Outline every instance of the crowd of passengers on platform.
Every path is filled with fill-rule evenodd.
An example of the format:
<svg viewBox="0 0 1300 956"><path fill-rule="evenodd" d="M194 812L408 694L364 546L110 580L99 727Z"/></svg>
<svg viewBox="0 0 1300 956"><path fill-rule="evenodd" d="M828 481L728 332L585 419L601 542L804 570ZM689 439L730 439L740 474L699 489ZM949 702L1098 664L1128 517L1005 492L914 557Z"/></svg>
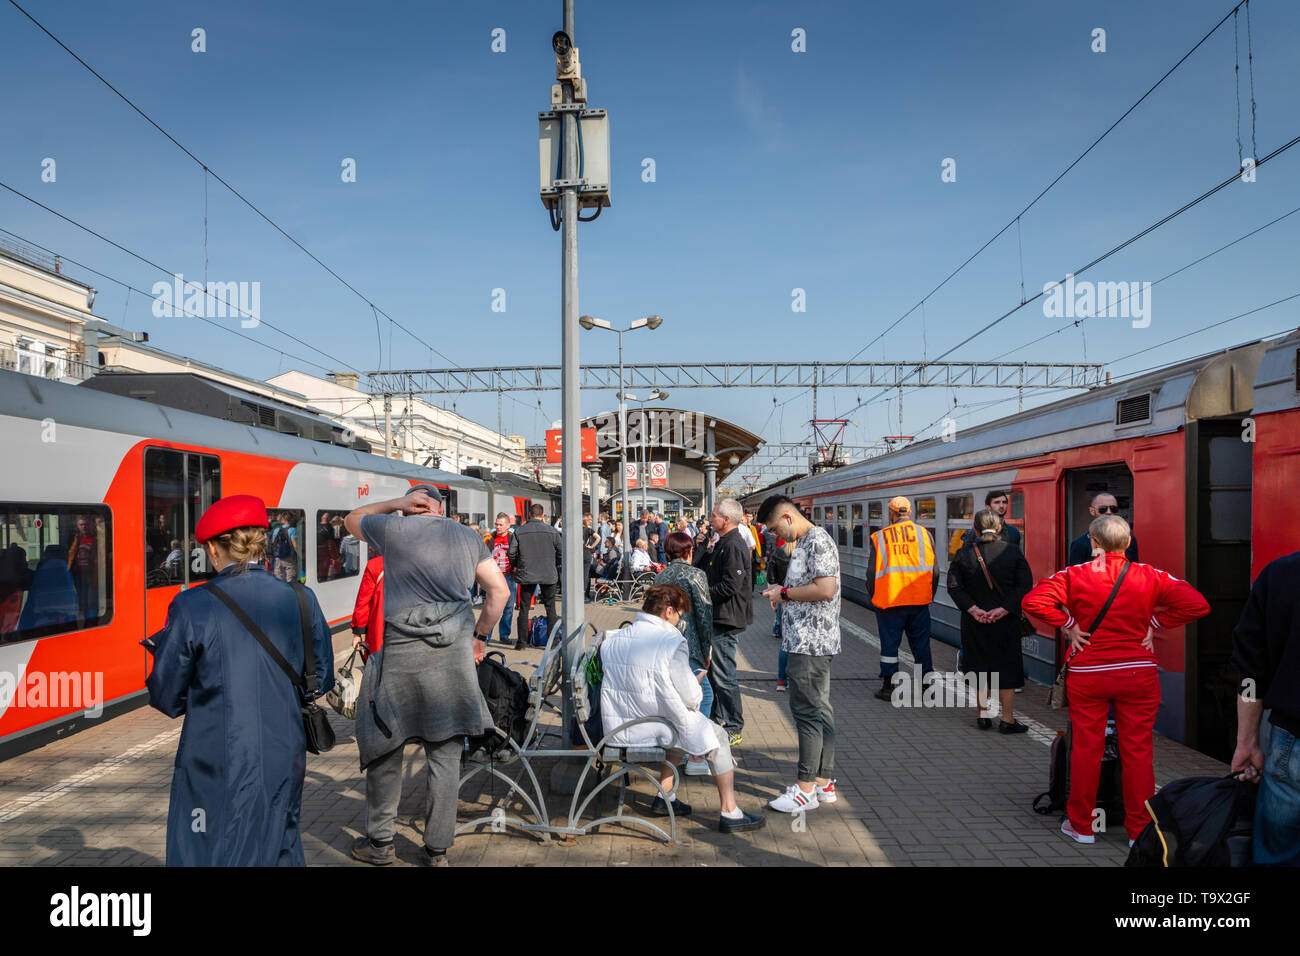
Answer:
<svg viewBox="0 0 1300 956"><path fill-rule="evenodd" d="M721 799L717 830L732 834L764 826L764 815L735 802L735 750L743 746L744 698L737 676L738 641L751 627L756 596L771 603L780 647L779 691L786 693L799 744L794 782L768 802L772 812L803 813L838 802L831 672L841 648L839 552L834 540L787 498L772 495L754 515L729 498L719 501L703 525L672 531L646 512L633 529L657 570L633 623L609 633L602 646L601 712L613 746L666 745L666 728L641 717L667 719L684 749L659 770L676 816L693 813L672 788L678 758L689 775L712 775ZM428 786L420 863L445 866L455 827L463 743L492 726L474 671L493 635L510 641L509 602L519 611L516 644L524 641L534 594L554 620L563 542L539 505L522 525L501 514L488 535L442 516L442 492L426 484L400 498L366 505L345 516L345 529L374 552L358 597L353 639L372 651L357 706L356 734L367 799L365 833L352 844L353 857L376 866L392 863L404 745L422 743ZM335 678L330 633L310 590L266 573L269 521L261 499L236 494L208 508L195 531L218 576L174 598L165 628L151 642L155 657L148 684L153 706L186 720L177 756L168 823L168 864L302 864L299 822L305 762L302 694L247 636L254 627L293 668L303 668L312 647L316 694L327 691ZM993 492L948 568L948 590L962 613L962 668L996 677L1001 734L1020 734L1012 694L1025 682L1019 649L1022 611L1063 632L1071 647L1066 678L1072 733L1070 792L1061 832L1079 843L1093 843L1092 816L1108 714L1114 714L1130 840L1149 822L1144 800L1154 793L1152 739L1159 694L1155 645L1162 632L1208 613L1208 603L1191 585L1136 559L1130 528L1105 497L1094 501L1086 558L1034 584L1012 528L1004 521L1006 494ZM1235 634L1233 660L1243 677L1235 769L1260 786L1255 835L1256 862L1294 864L1300 851L1300 786L1294 738L1300 727L1300 557L1298 553L1271 563L1259 577ZM880 699L893 702L904 634L922 681L936 680L929 645L929 607L938 585L938 558L928 530L912 521L910 500L899 496L889 502L890 524L873 533L867 585L880 633ZM583 544L594 570L621 536L603 514L584 521ZM981 696L974 727L991 730L994 701ZM190 826L195 808L203 808L209 825L200 833ZM229 706L228 695L259 702L254 712ZM667 815L670 806L658 796L648 812Z"/></svg>

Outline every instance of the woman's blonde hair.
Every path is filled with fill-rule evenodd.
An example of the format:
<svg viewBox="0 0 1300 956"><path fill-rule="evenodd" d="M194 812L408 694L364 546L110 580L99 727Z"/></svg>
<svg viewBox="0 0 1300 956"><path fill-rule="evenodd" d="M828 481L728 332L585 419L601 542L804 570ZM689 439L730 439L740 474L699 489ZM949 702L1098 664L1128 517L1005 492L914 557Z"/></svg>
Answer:
<svg viewBox="0 0 1300 956"><path fill-rule="evenodd" d="M990 509L984 509L976 513L974 520L974 530L981 539L988 540L993 540L999 537L1002 524L1002 519L998 514Z"/></svg>
<svg viewBox="0 0 1300 956"><path fill-rule="evenodd" d="M1131 540L1131 531L1127 522L1121 517L1117 515L1102 515L1095 518L1089 526L1089 536L1103 551L1109 553L1126 551Z"/></svg>
<svg viewBox="0 0 1300 956"><path fill-rule="evenodd" d="M245 571L250 563L266 560L267 529L258 527L242 527L233 529L209 539L228 555L231 561L236 564L235 574Z"/></svg>

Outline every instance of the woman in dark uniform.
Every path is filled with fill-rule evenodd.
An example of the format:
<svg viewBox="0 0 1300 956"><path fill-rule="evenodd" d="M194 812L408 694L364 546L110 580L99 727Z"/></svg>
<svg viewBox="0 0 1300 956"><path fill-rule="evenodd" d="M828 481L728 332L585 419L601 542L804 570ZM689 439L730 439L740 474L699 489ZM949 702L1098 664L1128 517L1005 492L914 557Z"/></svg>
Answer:
<svg viewBox="0 0 1300 956"><path fill-rule="evenodd" d="M959 550L948 569L948 591L960 612L964 670L979 675L976 685L980 713L976 725L981 729L990 729L992 718L986 717L988 688L996 685L1001 706L1000 733L1024 733L1028 727L1014 720L1014 690L1024 685L1019 623L1021 602L1033 586L1032 573L1019 547L999 538L1002 522L996 512L987 509L976 513L974 520L975 544Z"/></svg>
<svg viewBox="0 0 1300 956"><path fill-rule="evenodd" d="M175 762L167 828L166 863L170 866L303 866L304 856L299 827L306 754L300 692L268 652L213 590L220 589L263 633L297 674L303 671L305 655L298 588L302 589L311 631L319 693L328 692L335 679L330 631L314 595L297 582L279 581L266 570L267 512L262 498L235 494L213 504L196 524L196 536L219 574L202 586L183 591L171 602L165 627L145 644L154 652L154 666L146 682L151 705L171 717L186 715Z"/></svg>

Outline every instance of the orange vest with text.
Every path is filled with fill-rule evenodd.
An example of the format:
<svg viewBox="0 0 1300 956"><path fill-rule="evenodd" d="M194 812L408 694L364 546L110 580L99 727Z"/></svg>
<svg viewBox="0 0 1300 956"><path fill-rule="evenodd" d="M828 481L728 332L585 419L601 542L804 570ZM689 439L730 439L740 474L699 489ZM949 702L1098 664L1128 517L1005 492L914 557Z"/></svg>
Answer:
<svg viewBox="0 0 1300 956"><path fill-rule="evenodd" d="M908 519L884 528L872 535L875 550L874 591L872 602L877 608L885 609L903 606L929 605L932 601L935 558L934 543L928 531Z"/></svg>

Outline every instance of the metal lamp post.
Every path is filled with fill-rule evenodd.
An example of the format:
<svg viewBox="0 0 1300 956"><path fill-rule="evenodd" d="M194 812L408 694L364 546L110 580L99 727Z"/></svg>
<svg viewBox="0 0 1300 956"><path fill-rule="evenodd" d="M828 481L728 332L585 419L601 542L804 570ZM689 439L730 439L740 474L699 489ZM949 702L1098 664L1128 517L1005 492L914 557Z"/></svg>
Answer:
<svg viewBox="0 0 1300 956"><path fill-rule="evenodd" d="M646 434L645 406L647 402L658 400L662 401L668 399L668 394L666 390L659 389L651 392L644 400L639 399L634 395L626 395L626 399L640 404L641 417L640 442L642 481L642 512L647 511L647 501L649 474L649 466L647 453Z"/></svg>
<svg viewBox="0 0 1300 956"><path fill-rule="evenodd" d="M622 550L625 555L629 552L630 510L626 474L626 406L624 398L624 373L622 335L638 328L645 327L653 331L662 324L662 319L658 314L636 319L625 329L616 329L606 320L587 315L579 316L579 323L583 329L600 328L614 332L618 335L619 365L619 409L620 483L623 517Z"/></svg>

